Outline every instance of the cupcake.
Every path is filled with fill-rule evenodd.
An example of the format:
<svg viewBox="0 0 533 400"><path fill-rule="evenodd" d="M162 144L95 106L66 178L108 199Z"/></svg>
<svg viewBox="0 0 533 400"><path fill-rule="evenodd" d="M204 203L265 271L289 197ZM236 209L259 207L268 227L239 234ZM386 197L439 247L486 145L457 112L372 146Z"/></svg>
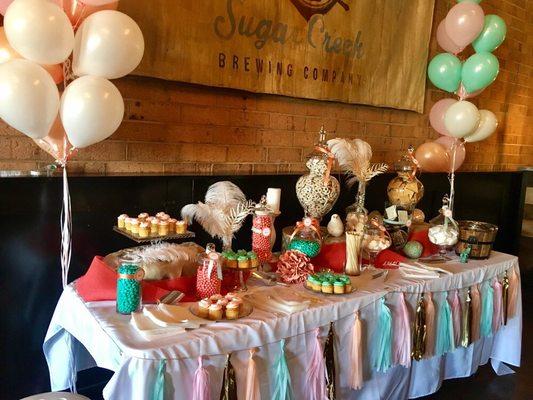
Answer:
<svg viewBox="0 0 533 400"><path fill-rule="evenodd" d="M219 299L216 304L218 304L225 308L230 301L228 299L224 298L220 299Z"/></svg>
<svg viewBox="0 0 533 400"><path fill-rule="evenodd" d="M240 269L245 269L250 267L250 262L247 256L245 255L241 255L237 257L238 267Z"/></svg>
<svg viewBox="0 0 533 400"><path fill-rule="evenodd" d="M139 222L137 218L131 218L130 221L131 229L131 233L136 234L140 233L139 232Z"/></svg>
<svg viewBox="0 0 533 400"><path fill-rule="evenodd" d="M229 302L231 303L238 304L239 308L239 313L242 313L243 309L243 305L244 303L242 299L240 297L236 296Z"/></svg>
<svg viewBox="0 0 533 400"><path fill-rule="evenodd" d="M125 228L127 231L131 231L131 219L133 218L126 217L125 220L124 225L125 223Z"/></svg>
<svg viewBox="0 0 533 400"><path fill-rule="evenodd" d="M333 293L333 286L329 280L327 280L323 282L322 281L321 290L323 293L327 293L329 294Z"/></svg>
<svg viewBox="0 0 533 400"><path fill-rule="evenodd" d="M180 220L176 222L176 233L179 234L185 234L187 231L188 226L187 225L186 221Z"/></svg>
<svg viewBox="0 0 533 400"><path fill-rule="evenodd" d="M239 318L239 314L240 306L239 304L233 301L229 303L228 303L226 307L226 318L231 320Z"/></svg>
<svg viewBox="0 0 533 400"><path fill-rule="evenodd" d="M229 253L226 258L226 265L230 268L237 268L238 266L238 258L236 254L234 253Z"/></svg>
<svg viewBox="0 0 533 400"><path fill-rule="evenodd" d="M306 280L305 285L308 289L312 289L312 282L314 278L310 275L309 275Z"/></svg>
<svg viewBox="0 0 533 400"><path fill-rule="evenodd" d="M159 217L157 218L161 221L166 221L167 221L167 223L170 218L170 216L168 214L164 214Z"/></svg>
<svg viewBox="0 0 533 400"><path fill-rule="evenodd" d="M173 218L171 218L167 221L169 224L169 232L171 233L175 233L176 231L176 224L177 220Z"/></svg>
<svg viewBox="0 0 533 400"><path fill-rule="evenodd" d="M198 303L198 315L203 318L208 318L209 314L209 308L211 305L211 301L210 303L209 299L203 299L199 302Z"/></svg>
<svg viewBox="0 0 533 400"><path fill-rule="evenodd" d="M211 302L215 303L220 300L224 298L225 297L220 294L215 294L213 295L209 298Z"/></svg>
<svg viewBox="0 0 533 400"><path fill-rule="evenodd" d="M151 217L150 219L150 223L151 227L150 232L152 236L158 235L159 227L159 220L155 217Z"/></svg>
<svg viewBox="0 0 533 400"><path fill-rule="evenodd" d="M247 253L247 255L250 261L250 267L253 268L258 268L260 264L259 260L256 253L252 251Z"/></svg>
<svg viewBox="0 0 533 400"><path fill-rule="evenodd" d="M235 298L239 297L237 293L233 292L229 292L225 295L226 296L224 297L230 301L234 299Z"/></svg>
<svg viewBox="0 0 533 400"><path fill-rule="evenodd" d="M128 217L128 215L126 214L121 214L121 215L117 217L117 225L119 229L125 229L125 222Z"/></svg>
<svg viewBox="0 0 533 400"><path fill-rule="evenodd" d="M352 287L350 278L347 276L342 276L342 279L345 285L345 293L351 293L352 291Z"/></svg>
<svg viewBox="0 0 533 400"><path fill-rule="evenodd" d="M209 307L209 319L214 320L219 320L223 318L223 308L221 305L217 304L211 304Z"/></svg>
<svg viewBox="0 0 533 400"><path fill-rule="evenodd" d="M169 225L167 221L161 220L160 220L158 224L158 235L163 236L165 236L169 234Z"/></svg>
<svg viewBox="0 0 533 400"><path fill-rule="evenodd" d="M340 281L338 280L334 282L333 287L333 292L336 294L343 294L345 291L345 285L343 281Z"/></svg>
<svg viewBox="0 0 533 400"><path fill-rule="evenodd" d="M159 212L155 215L158 219L163 216L167 214L166 213L161 211Z"/></svg>
<svg viewBox="0 0 533 400"><path fill-rule="evenodd" d="M240 256L247 256L247 251L242 249L241 249L237 251L237 255Z"/></svg>
<svg viewBox="0 0 533 400"><path fill-rule="evenodd" d="M142 213L137 216L139 217L137 217L140 222L145 222L145 221L149 216L149 214L145 212Z"/></svg>
<svg viewBox="0 0 533 400"><path fill-rule="evenodd" d="M317 276L312 276L312 282L311 287L313 291L317 292L321 292L322 287L322 283Z"/></svg>
<svg viewBox="0 0 533 400"><path fill-rule="evenodd" d="M150 225L146 222L142 222L139 224L139 228L138 232L140 237L143 238L147 238L150 234Z"/></svg>

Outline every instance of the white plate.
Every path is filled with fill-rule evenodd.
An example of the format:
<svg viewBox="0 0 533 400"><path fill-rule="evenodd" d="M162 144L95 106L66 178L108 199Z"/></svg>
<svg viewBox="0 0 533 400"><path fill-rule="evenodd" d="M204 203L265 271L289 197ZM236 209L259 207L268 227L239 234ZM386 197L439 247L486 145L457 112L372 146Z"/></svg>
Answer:
<svg viewBox="0 0 533 400"><path fill-rule="evenodd" d="M232 322L245 317L249 315L253 312L253 307L251 304L247 302L243 302L243 306L238 318L236 319L228 319L224 318L216 321ZM213 320L209 320L208 318L204 318L199 315L198 310L198 303L195 303L189 307L189 309L191 313L199 318L201 318L205 321L207 320L211 321L215 321Z"/></svg>

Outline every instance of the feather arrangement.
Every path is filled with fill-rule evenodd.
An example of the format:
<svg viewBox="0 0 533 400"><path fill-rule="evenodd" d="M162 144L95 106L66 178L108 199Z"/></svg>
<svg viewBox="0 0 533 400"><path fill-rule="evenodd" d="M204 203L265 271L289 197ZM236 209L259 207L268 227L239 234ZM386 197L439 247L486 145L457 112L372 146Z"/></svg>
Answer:
<svg viewBox="0 0 533 400"><path fill-rule="evenodd" d="M387 171L389 167L385 163L371 163L372 152L371 147L368 143L360 139L348 139L336 138L328 141L328 146L335 157L340 167L348 177L347 182L348 186L352 186L357 181L364 184L369 181L374 177Z"/></svg>
<svg viewBox="0 0 533 400"><path fill-rule="evenodd" d="M252 213L255 205L252 201L247 200L240 188L231 182L227 181L220 181L210 186L205 194L205 203L190 204L183 207L181 211L182 218L188 221L196 220L208 234L215 238L222 240L224 248L230 248L234 233L240 229L246 217Z"/></svg>

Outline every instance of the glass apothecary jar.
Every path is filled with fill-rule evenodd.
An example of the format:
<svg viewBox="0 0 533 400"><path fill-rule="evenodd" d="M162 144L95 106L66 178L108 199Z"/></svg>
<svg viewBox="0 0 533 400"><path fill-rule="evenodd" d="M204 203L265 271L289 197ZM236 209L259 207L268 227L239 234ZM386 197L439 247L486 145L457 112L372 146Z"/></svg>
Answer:
<svg viewBox="0 0 533 400"><path fill-rule="evenodd" d="M322 238L317 220L306 216L302 221L298 222L289 240L288 249L298 251L311 258L316 257L320 252L322 245Z"/></svg>
<svg viewBox="0 0 533 400"><path fill-rule="evenodd" d="M447 251L452 249L455 244L457 243L459 234L459 227L452 215L452 211L449 207L449 201L446 196L443 200L443 205L439 212L438 216L430 220L430 227L428 231L428 235L429 241L439 247L439 255L443 258L447 258L446 255Z"/></svg>
<svg viewBox="0 0 533 400"><path fill-rule="evenodd" d="M296 184L296 191L297 197L304 210L306 216L319 220L332 209L340 194L340 185L337 179L330 174L334 163L335 158L329 149L326 142L326 131L322 128L319 134L319 141L315 146L314 150L308 157L306 165L310 172L300 177Z"/></svg>
<svg viewBox="0 0 533 400"><path fill-rule="evenodd" d="M416 205L421 199L424 193L424 186L416 177L416 168L410 156L405 155L399 161L394 164L397 176L390 181L387 188L387 193L390 204L394 205L411 213L415 209Z"/></svg>
<svg viewBox="0 0 533 400"><path fill-rule="evenodd" d="M123 257L117 270L117 282L116 305L116 311L121 314L129 314L140 310L142 306L142 281L144 277L144 271L141 265L141 259L135 255L129 254Z"/></svg>
<svg viewBox="0 0 533 400"><path fill-rule="evenodd" d="M366 227L363 239L363 247L368 256L369 263L366 267L374 268L375 259L380 252L390 247L392 243L392 239L384 226L379 223L376 218L372 218Z"/></svg>
<svg viewBox="0 0 533 400"><path fill-rule="evenodd" d="M260 203L256 207L253 214L252 227L252 249L257 255L258 259L262 262L266 262L270 261L272 257L271 242L271 238L273 231L273 221L271 209L267 205L266 196L262 196Z"/></svg>

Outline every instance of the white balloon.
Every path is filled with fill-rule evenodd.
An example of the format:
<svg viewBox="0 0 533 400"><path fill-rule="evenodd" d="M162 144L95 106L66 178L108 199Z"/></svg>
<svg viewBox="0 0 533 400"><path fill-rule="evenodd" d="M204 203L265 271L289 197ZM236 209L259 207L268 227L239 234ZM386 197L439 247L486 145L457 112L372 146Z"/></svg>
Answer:
<svg viewBox="0 0 533 400"><path fill-rule="evenodd" d="M118 89L111 82L104 78L92 76L85 76L77 79L68 85L61 98L60 115L67 137L74 147L83 148L101 141L112 135L122 122L124 111L124 101Z"/></svg>
<svg viewBox="0 0 533 400"><path fill-rule="evenodd" d="M480 119L480 113L476 106L470 102L466 101L459 101L456 103L451 105L445 113L444 122L446 128L452 137L461 138L470 134L478 127Z"/></svg>
<svg viewBox="0 0 533 400"><path fill-rule="evenodd" d="M105 10L94 13L85 19L76 33L73 57L73 71L77 76L92 75L113 79L122 77L130 73L140 64L144 51L144 41L142 33L136 22L126 14L112 10Z"/></svg>
<svg viewBox="0 0 533 400"><path fill-rule="evenodd" d="M493 134L496 130L498 125L498 121L494 113L488 110L479 110L480 114L480 122L478 128L471 134L465 137L464 140L467 142L475 142L483 140L487 138Z"/></svg>
<svg viewBox="0 0 533 400"><path fill-rule="evenodd" d="M34 139L38 139L47 136L53 123L57 116L59 105L59 93L57 87L49 73L41 66L28 60L16 59L0 64L0 117L8 124L19 131Z"/></svg>
<svg viewBox="0 0 533 400"><path fill-rule="evenodd" d="M56 64L61 63L67 59L71 53L74 45L74 33L70 22L67 16L61 8L53 2L41 0L15 0L8 8L4 17L4 28L10 45L25 58L40 64Z"/></svg>

